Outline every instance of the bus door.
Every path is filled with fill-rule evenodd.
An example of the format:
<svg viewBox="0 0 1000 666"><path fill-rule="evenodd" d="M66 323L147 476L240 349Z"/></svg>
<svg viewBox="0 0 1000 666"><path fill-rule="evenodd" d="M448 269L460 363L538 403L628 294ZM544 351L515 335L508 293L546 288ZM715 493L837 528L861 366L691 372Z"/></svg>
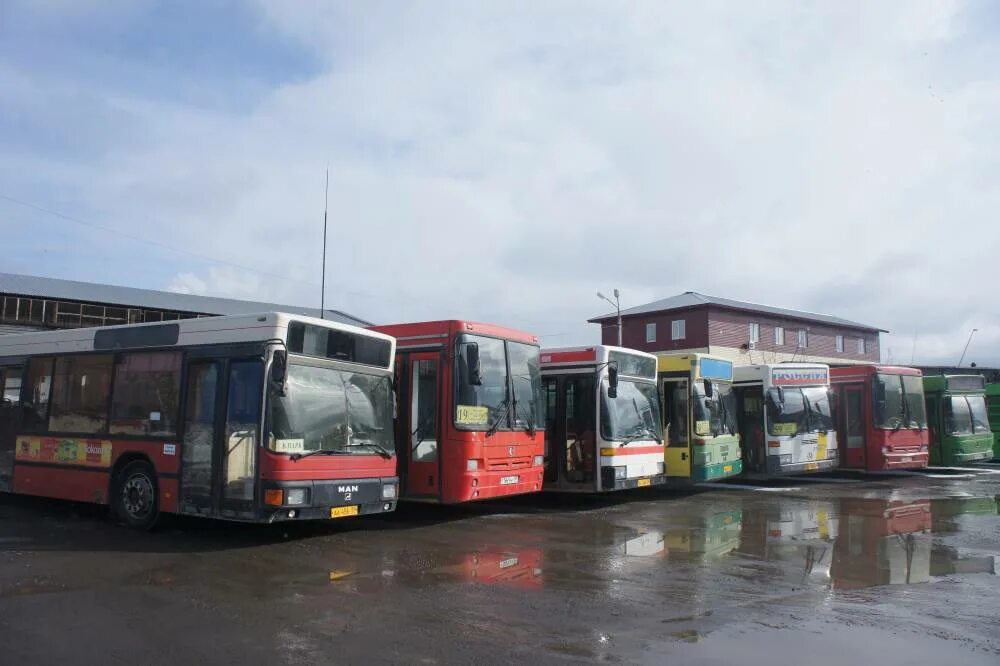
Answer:
<svg viewBox="0 0 1000 666"><path fill-rule="evenodd" d="M843 422L841 426L846 447L844 465L853 468L866 468L867 464L866 435L866 413L863 387L848 385L843 387L842 399L843 409Z"/></svg>
<svg viewBox="0 0 1000 666"><path fill-rule="evenodd" d="M405 363L400 363L398 371L405 374L399 385L404 388L398 409L401 429L399 457L401 482L404 496L413 497L440 497L440 464L439 460L441 439L440 402L441 388L441 355L438 351L407 354Z"/></svg>
<svg viewBox="0 0 1000 666"><path fill-rule="evenodd" d="M689 380L685 378L678 379L668 378L661 382L662 409L664 429L664 440L667 444L665 459L667 477L691 478L691 459L689 417L690 412L689 395Z"/></svg>
<svg viewBox="0 0 1000 666"><path fill-rule="evenodd" d="M17 419L20 402L21 368L8 367L0 369L0 491L10 491L12 487L15 450Z"/></svg>
<svg viewBox="0 0 1000 666"><path fill-rule="evenodd" d="M259 359L233 360L193 358L188 361L181 479L181 503L184 508L199 514L231 516L253 515L256 493L256 475L263 387L263 364Z"/></svg>
<svg viewBox="0 0 1000 666"><path fill-rule="evenodd" d="M735 389L737 399L738 421L738 426L745 466L747 470L755 472L767 472L766 461L767 453L766 448L764 404L762 386L746 386Z"/></svg>
<svg viewBox="0 0 1000 666"><path fill-rule="evenodd" d="M599 457L597 450L595 384L593 373L546 378L543 382L546 399L546 439L547 453L545 475L545 483L562 488L595 490L597 486Z"/></svg>

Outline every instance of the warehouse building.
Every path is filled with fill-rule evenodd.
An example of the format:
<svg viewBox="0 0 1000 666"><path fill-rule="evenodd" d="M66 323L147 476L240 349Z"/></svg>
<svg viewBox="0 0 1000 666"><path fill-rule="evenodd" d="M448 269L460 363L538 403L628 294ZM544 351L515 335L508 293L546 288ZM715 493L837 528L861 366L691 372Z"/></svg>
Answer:
<svg viewBox="0 0 1000 666"><path fill-rule="evenodd" d="M319 308L307 308L271 303L221 298L5 273L0 273L0 335L50 329L105 326L135 323L169 321L188 318L276 311L319 317ZM338 310L327 309L325 319L358 326L367 326L371 323Z"/></svg>
<svg viewBox="0 0 1000 666"><path fill-rule="evenodd" d="M649 352L702 352L720 355L740 364L775 363L791 361L839 364L877 363L880 359L880 334L886 330L833 316L775 307L704 295L696 292L686 293L620 311L622 345ZM614 312L588 320L601 325L602 344L618 344L618 313Z"/></svg>

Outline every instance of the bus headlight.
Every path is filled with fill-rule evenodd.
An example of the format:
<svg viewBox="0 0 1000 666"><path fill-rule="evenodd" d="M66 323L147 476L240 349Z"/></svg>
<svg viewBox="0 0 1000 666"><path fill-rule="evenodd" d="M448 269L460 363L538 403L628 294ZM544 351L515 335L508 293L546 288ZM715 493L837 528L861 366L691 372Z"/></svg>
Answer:
<svg viewBox="0 0 1000 666"><path fill-rule="evenodd" d="M291 506L304 505L308 503L308 488L290 488L285 490L285 494L284 503Z"/></svg>
<svg viewBox="0 0 1000 666"><path fill-rule="evenodd" d="M472 472L477 471L479 467L479 461L476 459L467 459L467 471Z"/></svg>
<svg viewBox="0 0 1000 666"><path fill-rule="evenodd" d="M533 459L533 465L537 467L538 466L542 466L544 463L544 456L540 455L536 455Z"/></svg>
<svg viewBox="0 0 1000 666"><path fill-rule="evenodd" d="M382 499L395 499L397 494L397 489L395 484L384 484L382 487Z"/></svg>
<svg viewBox="0 0 1000 666"><path fill-rule="evenodd" d="M627 467L623 466L617 466L613 468L615 471L615 480L625 479L627 476Z"/></svg>

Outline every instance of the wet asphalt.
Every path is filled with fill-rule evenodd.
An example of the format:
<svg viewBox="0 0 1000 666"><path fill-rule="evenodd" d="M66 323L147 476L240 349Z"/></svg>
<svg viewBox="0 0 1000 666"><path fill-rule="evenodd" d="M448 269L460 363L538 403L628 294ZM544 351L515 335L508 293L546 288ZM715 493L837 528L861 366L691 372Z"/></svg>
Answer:
<svg viewBox="0 0 1000 666"><path fill-rule="evenodd" d="M333 523L283 526L244 526L181 518L168 519L152 534L133 533L110 522L102 508L0 494L0 664L52 664L577 663L581 662L707 664L1000 664L1000 467L974 473L851 478L678 491L642 491L606 498L539 496L459 507L405 505L395 515Z"/></svg>

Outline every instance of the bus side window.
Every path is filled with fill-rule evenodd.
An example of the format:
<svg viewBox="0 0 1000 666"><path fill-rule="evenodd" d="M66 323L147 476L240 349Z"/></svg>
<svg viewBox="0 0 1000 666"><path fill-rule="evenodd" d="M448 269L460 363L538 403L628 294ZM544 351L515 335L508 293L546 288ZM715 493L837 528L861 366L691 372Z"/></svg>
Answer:
<svg viewBox="0 0 1000 666"><path fill-rule="evenodd" d="M57 357L54 370L49 430L55 432L95 434L106 432L112 360L111 354Z"/></svg>
<svg viewBox="0 0 1000 666"><path fill-rule="evenodd" d="M17 367L11 367L0 371L0 401L7 405L15 407L19 405L20 401L20 394L22 369Z"/></svg>
<svg viewBox="0 0 1000 666"><path fill-rule="evenodd" d="M38 357L30 360L27 367L26 378L27 389L22 407L22 430L32 432L46 431L48 418L49 405L52 383L52 376L54 357Z"/></svg>

